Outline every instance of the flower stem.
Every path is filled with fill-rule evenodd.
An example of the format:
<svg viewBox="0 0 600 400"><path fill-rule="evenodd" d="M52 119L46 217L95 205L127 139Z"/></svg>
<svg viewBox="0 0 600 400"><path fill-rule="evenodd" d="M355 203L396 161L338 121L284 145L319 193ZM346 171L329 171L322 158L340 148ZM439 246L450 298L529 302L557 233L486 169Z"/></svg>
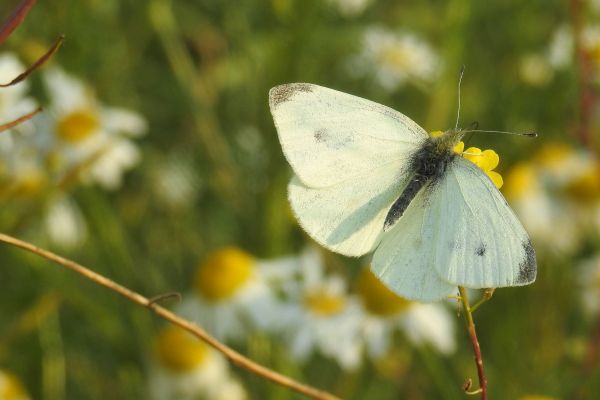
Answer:
<svg viewBox="0 0 600 400"><path fill-rule="evenodd" d="M482 356L480 347L477 336L472 314L472 309L469 303L466 289L459 286L459 292L465 315L468 330L474 353L474 357L478 373L479 384L480 388L471 392L466 388L465 392L469 394L480 394L481 400L487 400L487 380L485 375Z"/></svg>
<svg viewBox="0 0 600 400"><path fill-rule="evenodd" d="M4 234L0 233L0 242L25 250L51 261L77 273L99 285L109 289L132 302L148 309L161 318L189 332L220 352L234 364L266 379L295 391L313 399L326 400L339 400L336 396L300 382L265 367L251 360L217 340L197 325L156 304L157 297L150 299L119 284L112 280L89 269L73 261L69 260L29 243Z"/></svg>

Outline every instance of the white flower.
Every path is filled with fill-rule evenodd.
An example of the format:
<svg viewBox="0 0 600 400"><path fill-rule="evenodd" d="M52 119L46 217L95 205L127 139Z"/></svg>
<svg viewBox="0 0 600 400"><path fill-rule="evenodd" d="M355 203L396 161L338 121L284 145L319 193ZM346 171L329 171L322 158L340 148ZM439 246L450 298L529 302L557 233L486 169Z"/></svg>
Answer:
<svg viewBox="0 0 600 400"><path fill-rule="evenodd" d="M74 248L83 244L87 236L87 226L85 220L78 207L72 200L67 197L61 197L51 201L45 216L45 229L51 241L58 245L68 249Z"/></svg>
<svg viewBox="0 0 600 400"><path fill-rule="evenodd" d="M367 7L371 2L371 0L329 0L330 3L335 6L341 15L348 17L355 16L361 14Z"/></svg>
<svg viewBox="0 0 600 400"><path fill-rule="evenodd" d="M241 384L231 375L226 359L218 352L190 334L177 327L171 326L163 330L156 340L155 353L150 369L148 390L151 398L155 400L193 400L197 399L210 400L247 400L247 395Z"/></svg>
<svg viewBox="0 0 600 400"><path fill-rule="evenodd" d="M0 400L30 400L31 398L27 392L18 378L13 374L6 370L0 369Z"/></svg>
<svg viewBox="0 0 600 400"><path fill-rule="evenodd" d="M352 60L350 65L358 75L372 75L377 82L386 90L391 91L396 89L409 81L419 84L432 81L437 77L440 67L439 57L427 43L414 34L406 32L393 32L377 27L366 29L363 39L363 47L361 53Z"/></svg>
<svg viewBox="0 0 600 400"><path fill-rule="evenodd" d="M362 323L362 333L368 355L374 359L381 358L391 349L393 335L397 330L402 330L409 341L414 345L429 344L443 354L451 354L455 349L454 322L449 312L440 304L428 304L413 302L404 299L396 295L384 286L366 267L359 277L357 288L364 315Z"/></svg>
<svg viewBox="0 0 600 400"><path fill-rule="evenodd" d="M153 189L157 198L170 206L176 207L180 207L192 205L201 187L201 182L190 157L188 157L185 151L181 150L167 156L166 160L158 163L150 163L152 170L153 181L154 185Z"/></svg>
<svg viewBox="0 0 600 400"><path fill-rule="evenodd" d="M0 123L6 123L36 109L36 104L34 100L25 96L28 89L28 82L24 81L10 87L0 88ZM0 54L0 83L4 84L10 82L26 69L20 62L15 55L8 53Z"/></svg>
<svg viewBox="0 0 600 400"><path fill-rule="evenodd" d="M532 86L537 87L543 86L551 80L553 76L553 70L550 64L546 58L537 54L529 54L522 58L519 65L519 73L522 80L526 83Z"/></svg>
<svg viewBox="0 0 600 400"><path fill-rule="evenodd" d="M336 361L342 368L350 370L360 366L362 351L362 344L360 338L360 325L362 316L357 298L347 293L345 280L340 276L324 276L321 258L317 258L310 264L305 265L300 272L301 278L299 285L291 285L286 290L289 302L287 306L285 320L284 339L289 345L291 355L300 362L306 361L315 351Z"/></svg>
<svg viewBox="0 0 600 400"><path fill-rule="evenodd" d="M220 340L239 340L244 338L254 329L271 332L279 330L284 321L280 318L282 307L273 288L276 282L292 275L300 262L298 258L286 258L282 260L268 261L257 260L242 250L232 247L226 247L213 252L199 265L195 276L193 293L187 296L177 310L181 314L194 321Z"/></svg>
<svg viewBox="0 0 600 400"><path fill-rule="evenodd" d="M123 173L139 162L140 158L139 150L131 139L145 133L146 124L143 118L136 113L123 109L107 107L100 103L89 88L82 82L58 69L51 69L44 73L44 81L49 92L50 106L40 119L39 132L36 136L38 146L45 150L52 166L59 175L59 179L74 173L79 176L86 182L95 182L107 189L115 189L120 186Z"/></svg>
<svg viewBox="0 0 600 400"><path fill-rule="evenodd" d="M570 27L564 25L560 27L553 33L547 53L547 57L548 61L553 68L560 69L567 67L573 62L574 54L574 42L572 32Z"/></svg>
<svg viewBox="0 0 600 400"><path fill-rule="evenodd" d="M30 142L31 135L21 135L21 132L12 136L8 136L9 132L5 132L0 135L0 197L15 197L34 199L41 195L48 184L48 176L40 153Z"/></svg>
<svg viewBox="0 0 600 400"><path fill-rule="evenodd" d="M546 144L533 157L532 161L517 164L506 175L506 184L503 191L537 246L545 247L548 252L570 253L576 249L587 230L600 233L600 165L591 154L584 151L577 151L565 145L557 144Z"/></svg>

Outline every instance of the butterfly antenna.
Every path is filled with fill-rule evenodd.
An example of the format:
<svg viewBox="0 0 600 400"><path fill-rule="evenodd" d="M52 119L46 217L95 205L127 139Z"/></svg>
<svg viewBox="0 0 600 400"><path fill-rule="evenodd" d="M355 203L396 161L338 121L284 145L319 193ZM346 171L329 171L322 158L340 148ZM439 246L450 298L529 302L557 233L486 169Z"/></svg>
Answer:
<svg viewBox="0 0 600 400"><path fill-rule="evenodd" d="M465 69L465 65L463 64L460 70L459 76L458 87L458 105L456 122L455 126L455 130L457 130L460 116L461 100L461 84Z"/></svg>
<svg viewBox="0 0 600 400"><path fill-rule="evenodd" d="M521 136L532 137L536 137L539 135L535 132L514 132L506 131L490 130L468 129L463 132L482 133L498 133L516 135Z"/></svg>

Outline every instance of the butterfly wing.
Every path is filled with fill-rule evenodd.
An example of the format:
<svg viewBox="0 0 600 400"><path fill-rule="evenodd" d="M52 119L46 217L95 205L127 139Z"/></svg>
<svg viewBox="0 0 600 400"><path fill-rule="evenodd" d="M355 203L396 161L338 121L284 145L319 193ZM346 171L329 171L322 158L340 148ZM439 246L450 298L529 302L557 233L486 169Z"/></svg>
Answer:
<svg viewBox="0 0 600 400"><path fill-rule="evenodd" d="M348 180L357 186L356 178L373 173L395 160L407 159L423 142L428 136L424 130L406 116L392 109L365 99L316 85L304 83L291 83L272 88L269 94L269 104L284 154L298 177L308 187L327 187Z"/></svg>
<svg viewBox="0 0 600 400"><path fill-rule="evenodd" d="M435 254L434 265L441 278L456 285L473 288L501 287L527 285L535 280L537 270L535 253L527 234L514 213L504 198L484 172L472 163L457 156L449 167L446 175L431 192L425 214L426 223L434 227L430 251Z"/></svg>
<svg viewBox="0 0 600 400"><path fill-rule="evenodd" d="M419 192L409 205L398 223L396 223L390 231L386 232L375 252L371 264L371 268L373 272L388 288L404 298L423 301L433 301L441 299L456 292L458 286L448 282L441 278L433 266L435 262L435 255L432 248L437 222L426 218L428 192L424 189Z"/></svg>
<svg viewBox="0 0 600 400"><path fill-rule="evenodd" d="M349 256L360 256L373 250L382 236L384 223L388 210L404 188L406 179L402 176L400 163L396 162L387 166L325 188L315 188L305 185L297 176L293 177L288 186L288 197L293 210L300 224L309 235L321 245L333 251Z"/></svg>
<svg viewBox="0 0 600 400"><path fill-rule="evenodd" d="M311 237L325 247L345 255L358 256L373 250L382 235L384 220L390 206L406 185L406 171L410 157L427 138L427 134L415 123L403 115L389 108L361 98L312 84L295 83L275 87L270 92L270 106L283 150L296 175L290 182L288 189L290 203L301 225Z"/></svg>

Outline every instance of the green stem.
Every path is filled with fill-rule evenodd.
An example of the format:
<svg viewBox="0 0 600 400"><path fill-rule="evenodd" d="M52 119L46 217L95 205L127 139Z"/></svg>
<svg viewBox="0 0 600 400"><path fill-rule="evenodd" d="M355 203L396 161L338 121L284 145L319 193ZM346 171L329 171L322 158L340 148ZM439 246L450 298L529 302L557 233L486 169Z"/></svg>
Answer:
<svg viewBox="0 0 600 400"><path fill-rule="evenodd" d="M485 375L481 351L477 336L472 314L473 310L469 303L466 289L459 286L460 299L462 303L467 324L467 328L471 341L474 353L474 357L478 373L479 383L480 388L474 391L469 391L469 388L465 388L466 393L471 394L481 394L481 400L487 400L487 380Z"/></svg>

